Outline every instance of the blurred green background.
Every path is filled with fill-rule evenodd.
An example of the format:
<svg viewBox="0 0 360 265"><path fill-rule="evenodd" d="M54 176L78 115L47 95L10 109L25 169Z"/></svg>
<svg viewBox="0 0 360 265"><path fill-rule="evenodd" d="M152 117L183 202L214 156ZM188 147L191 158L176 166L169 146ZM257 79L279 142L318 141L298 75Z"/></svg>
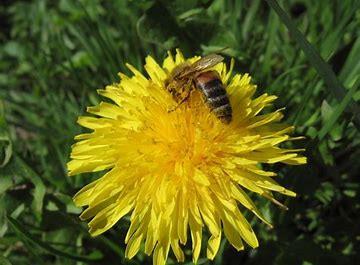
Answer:
<svg viewBox="0 0 360 265"><path fill-rule="evenodd" d="M298 193L296 199L277 196L289 207L290 211L284 211L259 198L254 200L274 225L275 229L269 229L250 214L246 214L259 238L260 247L255 250L248 249L238 253L224 239L215 261L200 260L197 264L241 264L245 265L266 264L360 264L360 211L359 193L360 145L359 124L354 117L359 115L360 37L360 0L299 0L279 1L286 14L312 45L303 44L302 35L290 34L284 23L286 16L279 17L265 0L235 0L231 1L191 0L162 1L148 0L136 1L64 0L56 1L34 0L30 1L2 0L0 9L0 264L59 264L63 265L106 264L151 264L151 259L140 252L132 261L124 259L124 236L130 220L124 219L106 234L90 239L86 225L78 220L79 210L73 204L71 198L78 189L95 178L95 174L67 177L66 168L73 137L82 131L76 123L77 116L84 113L86 106L93 105L101 100L95 90L118 80L118 71L129 73L124 64L128 62L141 69L146 55L151 54L160 62L166 55L166 51L179 47L186 56L206 54L228 47L222 53L228 62L232 56L236 61L235 72L250 73L258 87L258 94L265 92L277 95L276 108L285 107L285 121L297 126L295 135L305 135L307 139L291 143L294 148L307 148L308 166L293 166L275 165L272 169L280 172L279 182ZM314 48L330 66L330 68L313 54ZM187 247L187 264L191 264L191 244ZM177 264L171 253L167 264Z"/></svg>

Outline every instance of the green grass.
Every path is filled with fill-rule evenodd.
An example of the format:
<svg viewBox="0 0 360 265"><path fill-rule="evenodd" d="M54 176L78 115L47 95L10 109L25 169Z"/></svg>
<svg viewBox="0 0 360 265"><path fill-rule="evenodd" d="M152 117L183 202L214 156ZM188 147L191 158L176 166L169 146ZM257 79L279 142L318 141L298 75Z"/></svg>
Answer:
<svg viewBox="0 0 360 265"><path fill-rule="evenodd" d="M30 1L3 1L0 12L2 30L0 36L0 264L59 264L63 265L106 264L149 264L151 259L140 252L132 261L124 259L124 239L128 221L123 221L102 236L90 238L86 226L77 217L81 210L73 205L71 198L80 187L97 177L94 173L68 178L66 168L73 137L82 130L76 123L77 116L83 114L87 106L96 104L100 99L95 90L118 80L117 72L129 73L125 66L126 61L141 69L146 55L150 54L161 61L169 49L181 48L185 55L206 54L228 47L222 52L228 62L232 56L236 60L235 71L250 73L258 87L258 93L267 92L278 96L276 107L285 107L285 121L297 126L296 135L305 135L306 139L292 143L294 148L305 148L309 162L307 166L296 167L277 165L276 170L280 172L279 182L300 194L296 199L280 198L289 207L289 211L282 211L260 198L255 201L276 227L271 230L253 218L253 225L260 241L260 248L237 253L224 239L215 261L200 260L199 264L271 264L349 264L359 258L360 185L358 180L360 149L359 125L360 75L360 16L359 1L354 0L226 1L215 0L161 1L150 0L134 1L66 0L56 1L34 0ZM170 255L168 264L176 264L174 257ZM189 245L186 260L191 261Z"/></svg>

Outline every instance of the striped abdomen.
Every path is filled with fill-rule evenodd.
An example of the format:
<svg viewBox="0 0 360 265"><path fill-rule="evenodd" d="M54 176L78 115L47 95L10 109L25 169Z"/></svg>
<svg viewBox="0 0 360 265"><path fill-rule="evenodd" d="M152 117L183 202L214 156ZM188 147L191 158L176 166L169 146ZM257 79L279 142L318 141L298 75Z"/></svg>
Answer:
<svg viewBox="0 0 360 265"><path fill-rule="evenodd" d="M208 71L200 74L195 78L196 87L202 92L205 98L206 103L209 107L214 113L218 119L227 124L231 122L232 118L232 109L225 89L216 71Z"/></svg>

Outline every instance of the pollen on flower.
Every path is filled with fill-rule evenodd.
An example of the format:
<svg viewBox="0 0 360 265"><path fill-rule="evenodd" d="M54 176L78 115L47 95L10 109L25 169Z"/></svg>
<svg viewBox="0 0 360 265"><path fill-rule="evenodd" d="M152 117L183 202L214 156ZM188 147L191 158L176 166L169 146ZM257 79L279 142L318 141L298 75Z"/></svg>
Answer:
<svg viewBox="0 0 360 265"><path fill-rule="evenodd" d="M244 249L243 241L254 248L258 246L258 241L249 223L244 217L241 209L247 208L264 222L270 225L249 197L248 192L254 192L276 203L273 192L295 197L295 193L279 185L274 179L275 173L262 170L260 164L280 162L293 165L306 163L306 158L297 154L298 150L280 148L279 144L294 139L289 134L293 131L293 127L279 123L282 117L281 110L261 115L263 109L270 105L277 97L264 94L254 99L255 88L249 75L232 74L232 67L228 70L225 63L220 63L212 68L218 73L228 95L232 109L232 121L228 125L221 122L204 103L203 96L199 91L193 90L189 98L173 111L169 111L174 105L174 99L165 88L165 82L174 68L185 61L194 62L200 57L185 59L178 50L174 59L170 53L161 66L151 57L147 57L145 66L147 78L132 66L128 65L133 74L132 78L120 73L121 82L99 90L99 94L109 99L113 103L103 102L97 106L88 108L88 112L93 115L79 118L78 122L82 127L90 128L91 132L76 136L68 166L69 174L107 170L102 177L81 189L74 197L75 205L87 207L79 218L89 221L90 232L94 237L108 230L124 216L130 214L131 225L125 238L127 258L133 258L143 245L146 254L153 255L153 264L165 264L170 248L178 261L185 261L185 256L181 247L191 238L193 261L197 261L200 255L203 231L208 230L207 257L212 260L218 251L222 235L238 250Z"/></svg>

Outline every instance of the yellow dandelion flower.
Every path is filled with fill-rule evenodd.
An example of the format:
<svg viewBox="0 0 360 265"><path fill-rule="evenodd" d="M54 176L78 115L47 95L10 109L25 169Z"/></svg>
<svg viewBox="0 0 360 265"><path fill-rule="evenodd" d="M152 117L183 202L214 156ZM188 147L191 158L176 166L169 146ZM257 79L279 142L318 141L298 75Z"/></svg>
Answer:
<svg viewBox="0 0 360 265"><path fill-rule="evenodd" d="M76 206L87 206L80 218L89 222L91 236L96 236L108 230L125 215L130 214L131 224L125 237L127 258L133 258L142 246L146 254L153 255L153 264L165 264L171 248L178 261L185 261L181 245L185 245L190 232L192 247L193 262L198 261L204 229L208 230L207 257L212 260L217 253L223 232L230 243L238 250L243 250L245 242L253 248L258 247L258 241L250 225L239 208L240 204L250 210L263 221L267 222L248 195L248 191L257 193L277 203L272 193L276 192L295 197L295 193L279 185L274 179L275 173L262 170L260 164L280 162L293 165L306 163L306 158L297 154L297 150L280 148L278 144L294 139L288 135L294 128L280 123L282 116L281 110L265 114L258 114L277 98L266 94L253 98L256 88L248 74L232 74L233 62L229 70L223 62L212 68L217 71L226 89L232 108L232 120L230 124L223 123L205 106L201 93L195 90L191 94L190 98L173 111L169 111L174 105L174 100L165 87L165 81L176 66L186 61L178 50L175 58L169 53L161 68L152 57L147 56L145 66L147 78L131 65L127 66L133 73L132 78L120 73L121 81L97 92L114 103L102 102L97 106L88 108L88 112L95 115L80 117L77 123L93 131L74 137L78 141L72 146L71 160L68 164L69 175L81 173L108 170L105 175L81 189L74 197ZM200 57L193 57L187 62L195 62Z"/></svg>

